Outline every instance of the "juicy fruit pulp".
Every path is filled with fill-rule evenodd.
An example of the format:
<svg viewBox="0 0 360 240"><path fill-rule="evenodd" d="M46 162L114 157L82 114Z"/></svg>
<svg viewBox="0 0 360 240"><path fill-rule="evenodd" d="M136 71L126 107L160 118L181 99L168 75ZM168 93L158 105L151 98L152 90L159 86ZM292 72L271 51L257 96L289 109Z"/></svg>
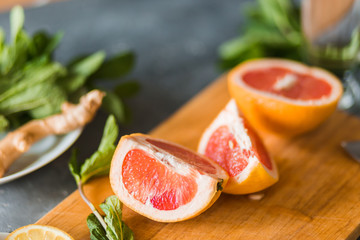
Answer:
<svg viewBox="0 0 360 240"><path fill-rule="evenodd" d="M199 144L198 151L204 154L218 163L226 170L230 177L228 184L224 187L224 192L234 194L244 194L251 193L265 189L275 183L278 179L277 169L275 164L268 154L260 138L255 131L242 116L237 107L234 99L232 99L214 120L204 132Z"/></svg>
<svg viewBox="0 0 360 240"><path fill-rule="evenodd" d="M248 165L248 159L251 157L255 157L270 170L272 169L272 164L269 156L261 140L258 136L248 125L249 124L244 124L245 127L253 145L250 149L242 149L237 142L233 134L229 130L227 126L222 126L217 129L211 136L206 147L205 155L219 163L228 173L230 177L234 177L241 173Z"/></svg>
<svg viewBox="0 0 360 240"><path fill-rule="evenodd" d="M233 135L229 131L228 127L222 126L215 131L209 140L208 144L205 151L205 155L219 163L228 173L231 178L239 174L248 164L248 160L247 160L250 156L250 151L245 149L241 149L237 143Z"/></svg>
<svg viewBox="0 0 360 240"><path fill-rule="evenodd" d="M323 79L317 78L311 75L307 74L296 73L288 69L276 67L262 69L250 70L244 73L242 77L244 82L250 86L254 88L262 91L267 92L286 97L292 99L304 100L319 99L330 95L332 87ZM282 81L286 81L286 78L288 78L288 84L285 83L284 86L276 87L278 82Z"/></svg>
<svg viewBox="0 0 360 240"><path fill-rule="evenodd" d="M114 154L110 171L110 180L113 191L125 205L137 212L156 221L168 222L181 221L196 216L212 205L222 192L217 190L227 183L228 179L227 173L217 164L213 161L193 151L176 144L141 134L133 134L131 135L122 137Z"/></svg>
<svg viewBox="0 0 360 240"><path fill-rule="evenodd" d="M136 199L145 204L148 198L154 208L161 210L172 210L178 208L178 207L187 203L194 197L197 190L197 185L193 178L180 175L175 173L159 162L154 158L148 155L144 150L135 149L129 151L125 157L122 169L123 179L125 187L133 196Z"/></svg>

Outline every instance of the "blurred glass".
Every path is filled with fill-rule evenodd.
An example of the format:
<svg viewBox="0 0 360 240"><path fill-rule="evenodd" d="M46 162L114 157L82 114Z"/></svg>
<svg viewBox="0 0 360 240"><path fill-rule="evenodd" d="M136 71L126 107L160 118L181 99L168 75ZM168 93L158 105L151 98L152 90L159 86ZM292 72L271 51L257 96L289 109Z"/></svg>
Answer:
<svg viewBox="0 0 360 240"><path fill-rule="evenodd" d="M334 73L342 80L344 88L344 94L339 104L339 108L355 114L360 114L360 82L359 59L360 37L359 26L360 28L360 0L302 0L302 27L306 41L306 60L309 64L318 66L326 69Z"/></svg>

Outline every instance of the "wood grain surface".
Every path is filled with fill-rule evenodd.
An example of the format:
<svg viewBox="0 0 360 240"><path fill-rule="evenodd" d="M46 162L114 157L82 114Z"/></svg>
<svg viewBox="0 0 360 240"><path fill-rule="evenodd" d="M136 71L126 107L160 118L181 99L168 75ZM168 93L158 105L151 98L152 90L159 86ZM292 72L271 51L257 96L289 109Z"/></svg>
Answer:
<svg viewBox="0 0 360 240"><path fill-rule="evenodd" d="M222 194L216 203L204 213L193 219L178 223L158 223L148 219L124 207L124 220L134 232L136 239L292 239L355 239L360 235L360 165L354 161L343 151L339 145L341 141L360 139L360 120L340 112L336 112L333 116L314 132L291 140L261 133L266 145L278 164L280 175L280 181L272 187L264 191L265 197L259 201L250 200L249 196L238 196ZM152 131L152 135L176 142L195 149L202 132L229 99L225 78L220 78L189 102L166 121ZM52 225L60 228L71 234L76 239L89 239L89 234L86 225L86 218L90 211L80 198L79 193L76 191L41 219L37 223ZM108 196L112 194L107 177L90 181L86 189L86 193L94 203L99 204Z"/></svg>

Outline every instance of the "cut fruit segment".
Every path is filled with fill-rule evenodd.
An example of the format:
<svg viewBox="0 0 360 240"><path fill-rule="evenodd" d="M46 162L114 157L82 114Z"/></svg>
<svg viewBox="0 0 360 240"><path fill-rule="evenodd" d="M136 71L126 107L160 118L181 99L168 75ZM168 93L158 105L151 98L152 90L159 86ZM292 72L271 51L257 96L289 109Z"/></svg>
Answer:
<svg viewBox="0 0 360 240"><path fill-rule="evenodd" d="M154 220L164 222L173 222L185 220L198 215L212 205L219 196L223 187L228 182L228 175L217 163L193 151L176 144L141 134L132 134L121 138L113 157L110 172L110 181L113 191L125 205L142 215Z"/></svg>
<svg viewBox="0 0 360 240"><path fill-rule="evenodd" d="M235 100L232 99L204 132L199 144L198 152L205 155L220 164L228 173L230 177L229 181L223 191L232 194L246 194L260 191L274 184L278 179L278 174L276 164L270 157L260 138L254 130L242 116L237 107Z"/></svg>
<svg viewBox="0 0 360 240"><path fill-rule="evenodd" d="M230 94L236 101L239 107L252 125L257 129L265 130L290 136L297 135L312 130L328 118L333 113L342 94L342 85L338 78L332 74L322 69L307 66L297 62L288 60L272 59L258 59L245 62L234 68L228 75L228 85Z"/></svg>
<svg viewBox="0 0 360 240"><path fill-rule="evenodd" d="M31 224L17 229L10 234L6 239L7 240L74 240L72 237L65 232L57 228L49 226L33 224Z"/></svg>

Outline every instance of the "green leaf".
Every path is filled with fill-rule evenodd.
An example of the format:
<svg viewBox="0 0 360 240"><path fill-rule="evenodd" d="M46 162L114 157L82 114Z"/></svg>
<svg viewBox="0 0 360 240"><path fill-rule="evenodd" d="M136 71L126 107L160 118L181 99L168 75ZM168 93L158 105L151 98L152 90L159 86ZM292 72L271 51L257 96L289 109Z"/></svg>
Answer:
<svg viewBox="0 0 360 240"><path fill-rule="evenodd" d="M46 65L32 66L26 69L21 76L21 81L14 84L8 89L0 94L0 112L10 114L16 112L33 109L43 106L54 108L46 111L49 113L53 113L59 110L61 102L63 102L65 97L61 89L53 84L55 78L63 73L64 69L58 64L48 64ZM40 118L40 109L39 113L32 113Z"/></svg>
<svg viewBox="0 0 360 240"><path fill-rule="evenodd" d="M36 67L34 66L25 70L22 81L14 85L9 89L5 92L0 95L0 101L4 101L3 100L21 92L32 86L49 80L53 80L53 78L59 75L63 74L64 70L60 65L55 63L56 64L50 64L43 66L38 66Z"/></svg>
<svg viewBox="0 0 360 240"><path fill-rule="evenodd" d="M23 27L25 18L23 8L20 6L16 6L11 10L10 14L11 36L13 42L15 42L16 39L18 34L21 30Z"/></svg>
<svg viewBox="0 0 360 240"><path fill-rule="evenodd" d="M115 121L113 116L109 116L107 122L105 126L103 136L99 148L90 158L86 159L84 163L81 167L80 174L82 183L86 183L92 177L105 175L109 173L111 161L115 150L115 142L117 138L118 134L118 127Z"/></svg>
<svg viewBox="0 0 360 240"><path fill-rule="evenodd" d="M247 37L237 37L239 38L232 39L222 44L219 49L219 53L222 59L231 59L238 56L243 54L244 52L248 51L248 49L253 47L257 45L256 44L255 41L250 39Z"/></svg>
<svg viewBox="0 0 360 240"><path fill-rule="evenodd" d="M83 59L75 64L70 68L70 72L74 74L76 74L84 76L89 76L95 72L101 66L104 61L105 57L105 53L103 51L99 51Z"/></svg>
<svg viewBox="0 0 360 240"><path fill-rule="evenodd" d="M0 115L0 132L4 131L8 128L9 124L9 122L5 117L4 115Z"/></svg>
<svg viewBox="0 0 360 240"><path fill-rule="evenodd" d="M93 78L98 79L115 79L124 76L130 72L133 68L135 63L135 55L132 51L128 51L123 53L122 53L106 61L94 75Z"/></svg>
<svg viewBox="0 0 360 240"><path fill-rule="evenodd" d="M64 88L67 93L72 93L81 88L95 71L99 69L105 58L105 53L101 51L93 54L89 56L73 61L73 63L69 65L69 75L59 80L59 84Z"/></svg>
<svg viewBox="0 0 360 240"><path fill-rule="evenodd" d="M140 85L138 82L134 81L127 81L116 86L114 91L119 97L124 98L128 98L132 97L137 94L140 90Z"/></svg>
<svg viewBox="0 0 360 240"><path fill-rule="evenodd" d="M302 59L302 52L301 48L304 41L300 28L300 20L299 9L289 0L257 0L246 7L247 24L244 28L244 33L239 37L224 43L219 47L219 54L221 61L220 66L225 69L230 68L241 62L252 58L269 57L289 58L297 60Z"/></svg>
<svg viewBox="0 0 360 240"><path fill-rule="evenodd" d="M105 91L106 93L106 95L103 100L102 107L111 114L113 114L119 122L124 123L126 122L126 113L124 104L122 100L115 94L111 92L107 91Z"/></svg>
<svg viewBox="0 0 360 240"><path fill-rule="evenodd" d="M77 149L73 149L72 152L72 154L70 160L68 164L70 171L74 178L77 184L81 181L80 176L80 168L78 164L77 155Z"/></svg>
<svg viewBox="0 0 360 240"><path fill-rule="evenodd" d="M9 98L3 99L5 100L0 101L0 112L7 115L28 110L34 111L38 108L40 108L40 112L42 107L50 103L47 101L60 101L64 98L59 99L57 98L51 99L51 91L53 91L53 85L45 82L46 83L40 83L26 89ZM60 110L60 106L56 106L57 110ZM53 95L57 97L57 94ZM53 109L51 112L55 110Z"/></svg>
<svg viewBox="0 0 360 240"><path fill-rule="evenodd" d="M51 58L52 53L58 45L61 40L63 36L63 33L61 32L56 33L54 36L51 36L47 33L43 31L38 31L37 34L36 32L30 42L28 51L31 58L35 58L45 56L49 58Z"/></svg>
<svg viewBox="0 0 360 240"><path fill-rule="evenodd" d="M106 238L106 233L99 221L93 213L91 213L87 218L87 225L90 231L90 239L93 240L108 240L107 236Z"/></svg>
<svg viewBox="0 0 360 240"><path fill-rule="evenodd" d="M110 115L107 120L104 129L103 134L98 150L100 151L104 151L110 146L115 146L115 143L117 139L119 130L118 129L115 118L113 115Z"/></svg>
<svg viewBox="0 0 360 240"><path fill-rule="evenodd" d="M4 47L5 41L5 36L6 38L5 33L3 29L3 28L0 27L0 57L1 55Z"/></svg>
<svg viewBox="0 0 360 240"><path fill-rule="evenodd" d="M64 35L64 33L62 32L57 32L50 40L47 45L45 49L44 50L44 54L49 55L53 53L53 52L59 44L62 39Z"/></svg>
<svg viewBox="0 0 360 240"><path fill-rule="evenodd" d="M73 93L80 89L86 83L87 79L87 77L86 76L76 75L69 75L59 79L59 84L68 94Z"/></svg>
<svg viewBox="0 0 360 240"><path fill-rule="evenodd" d="M111 196L106 199L105 203L101 204L100 207L104 212L106 215L104 219L107 225L106 234L107 238L111 240L129 240L134 238L133 233L129 227L122 221L122 204L119 199L115 196Z"/></svg>
<svg viewBox="0 0 360 240"><path fill-rule="evenodd" d="M35 119L40 119L60 112L61 110L61 104L65 102L67 98L66 94L63 89L58 86L53 84L49 84L49 86L47 90L43 96L43 101L41 105L35 108L31 109L29 109L29 114Z"/></svg>
<svg viewBox="0 0 360 240"><path fill-rule="evenodd" d="M12 45L5 46L3 47L3 51L1 53L1 72L4 76L12 72L14 72L23 68L27 60L27 51L29 44L30 40L28 36L24 31L20 30L17 34L16 39L13 43Z"/></svg>
<svg viewBox="0 0 360 240"><path fill-rule="evenodd" d="M82 184L83 183L87 183L86 182L93 177L101 176L106 175L109 173L111 161L115 150L115 146L109 146L106 150L102 151L96 151L91 157L87 159L81 167L81 172L80 170Z"/></svg>

